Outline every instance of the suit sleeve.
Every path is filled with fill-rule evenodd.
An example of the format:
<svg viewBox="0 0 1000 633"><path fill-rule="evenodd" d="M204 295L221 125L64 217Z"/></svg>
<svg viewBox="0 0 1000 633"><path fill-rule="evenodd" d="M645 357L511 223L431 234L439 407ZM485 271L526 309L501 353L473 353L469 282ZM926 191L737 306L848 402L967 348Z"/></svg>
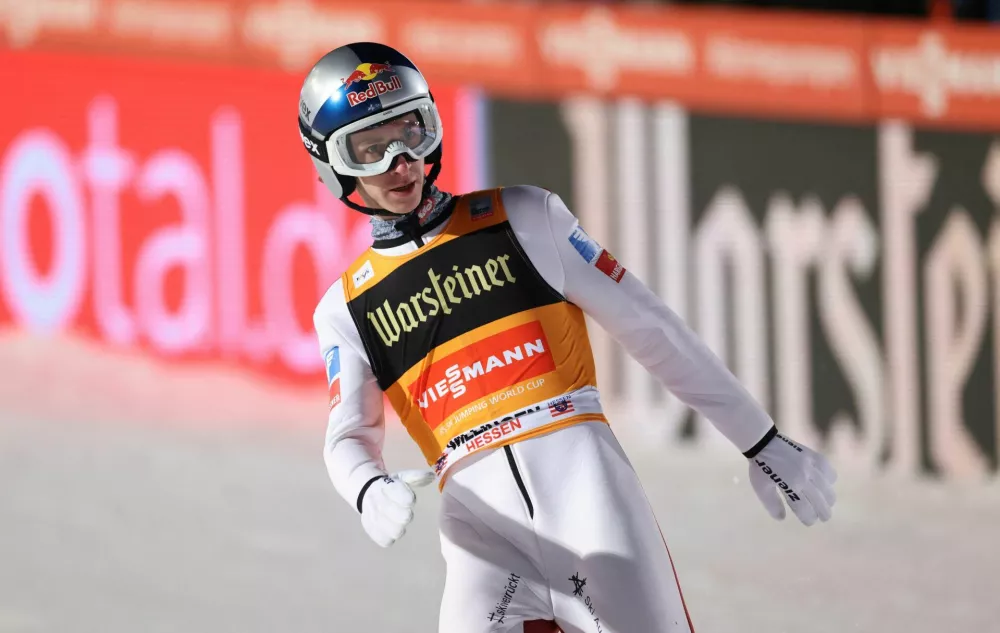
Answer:
<svg viewBox="0 0 1000 633"><path fill-rule="evenodd" d="M360 495L371 480L386 473L381 453L384 439L384 405L383 394L370 367L355 326L345 303L341 284L339 280L321 301L313 315L321 353L326 367L330 398L330 406L324 448L324 460L330 479L338 493L355 509L359 511Z"/></svg>
<svg viewBox="0 0 1000 633"><path fill-rule="evenodd" d="M525 251L547 282L596 321L639 363L680 400L703 415L744 454L751 456L775 433L773 421L725 365L671 309L639 279L627 271L627 263L614 258L585 232L557 194L533 187L518 187L505 196L505 205L512 225Z"/></svg>

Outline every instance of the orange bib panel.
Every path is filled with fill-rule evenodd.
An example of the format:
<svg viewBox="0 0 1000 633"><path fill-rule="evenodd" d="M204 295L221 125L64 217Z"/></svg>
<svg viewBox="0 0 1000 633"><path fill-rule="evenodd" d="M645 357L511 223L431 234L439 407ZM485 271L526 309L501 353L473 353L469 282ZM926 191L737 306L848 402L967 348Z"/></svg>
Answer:
<svg viewBox="0 0 1000 633"><path fill-rule="evenodd" d="M557 293L540 276L519 245L507 221L498 189L461 196L444 230L419 250L403 256L384 256L370 249L355 261L343 278L349 309L361 335L376 379L429 464L443 465L447 452L460 446L464 455L487 446L497 446L584 420L605 420L596 397L596 374L583 312ZM574 403L571 395L583 389L585 393Z"/></svg>

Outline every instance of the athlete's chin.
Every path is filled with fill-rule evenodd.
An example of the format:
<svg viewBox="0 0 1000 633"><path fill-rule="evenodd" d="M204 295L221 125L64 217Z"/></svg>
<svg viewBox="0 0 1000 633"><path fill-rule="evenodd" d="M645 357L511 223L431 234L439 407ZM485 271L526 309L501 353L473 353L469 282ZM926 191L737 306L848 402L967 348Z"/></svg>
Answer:
<svg viewBox="0 0 1000 633"><path fill-rule="evenodd" d="M406 195L400 195L390 191L383 203L383 208L390 213L397 215L404 215L409 213L415 209L420 202L420 191Z"/></svg>

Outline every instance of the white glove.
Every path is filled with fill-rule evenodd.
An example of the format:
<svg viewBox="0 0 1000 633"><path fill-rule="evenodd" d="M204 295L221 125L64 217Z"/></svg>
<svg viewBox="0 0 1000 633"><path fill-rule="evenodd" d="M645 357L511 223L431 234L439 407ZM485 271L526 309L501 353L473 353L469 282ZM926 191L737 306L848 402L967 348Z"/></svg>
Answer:
<svg viewBox="0 0 1000 633"><path fill-rule="evenodd" d="M755 456L749 458L749 478L753 489L768 512L777 520L784 520L785 510L782 498L804 525L811 526L819 519L826 523L832 516L831 508L837 500L832 486L838 477L836 471L824 456L777 433Z"/></svg>
<svg viewBox="0 0 1000 633"><path fill-rule="evenodd" d="M435 480L434 472L426 470L403 470L391 476L384 476L374 481L364 493L361 502L361 521L364 529L371 539L381 547L386 548L390 546L405 534L406 528L413 518L413 507L417 500L412 487L426 486Z"/></svg>

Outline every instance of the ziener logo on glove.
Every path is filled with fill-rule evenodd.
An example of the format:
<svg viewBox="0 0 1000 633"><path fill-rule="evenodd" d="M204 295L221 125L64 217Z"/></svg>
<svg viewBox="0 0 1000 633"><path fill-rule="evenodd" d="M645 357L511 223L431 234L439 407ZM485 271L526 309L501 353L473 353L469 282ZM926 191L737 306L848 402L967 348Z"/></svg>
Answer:
<svg viewBox="0 0 1000 633"><path fill-rule="evenodd" d="M777 434L777 437L793 448L800 453L804 451L802 448L787 438L780 434Z"/></svg>
<svg viewBox="0 0 1000 633"><path fill-rule="evenodd" d="M757 459L755 462L761 469L764 473L768 475L773 482L778 486L778 488L785 492L788 497L789 501L799 501L800 498L788 484L780 477L762 460Z"/></svg>

